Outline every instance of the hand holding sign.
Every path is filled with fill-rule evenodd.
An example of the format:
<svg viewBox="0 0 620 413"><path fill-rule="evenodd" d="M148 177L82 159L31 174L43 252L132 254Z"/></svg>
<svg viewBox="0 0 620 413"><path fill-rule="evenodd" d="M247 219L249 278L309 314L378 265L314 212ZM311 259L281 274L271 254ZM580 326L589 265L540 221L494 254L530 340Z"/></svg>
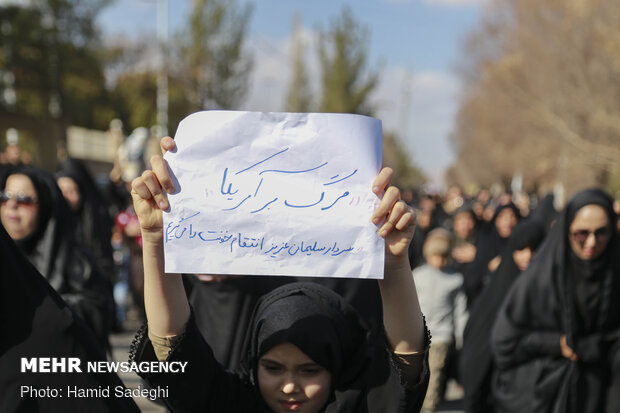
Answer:
<svg viewBox="0 0 620 413"><path fill-rule="evenodd" d="M169 205L166 193L171 193L175 190L173 180L168 169L167 164L161 156L153 156L150 161L152 170L144 171L142 175L133 181L131 193L135 211L139 218L143 239L146 238L155 243L159 243L163 240L162 233L162 210L168 209ZM175 149L175 142L169 137L164 137L160 142L162 153Z"/></svg>
<svg viewBox="0 0 620 413"><path fill-rule="evenodd" d="M167 272L340 276L382 278L384 244L370 218L373 211L378 224L388 217L380 230L407 227L411 217L394 188L389 188L381 204L370 188L379 195L389 184L391 172L384 172L375 179L381 160L381 135L379 121L356 115L314 114L268 114L241 112L202 112L190 116L181 123L176 138L177 150L165 156L175 176L170 176L166 162L159 157L152 158L153 172L147 172L134 183L132 191L142 225L148 236L161 230L158 210L168 206L162 185L169 191L178 190L170 198L171 211L164 214L164 236ZM403 242L402 235L395 245Z"/></svg>

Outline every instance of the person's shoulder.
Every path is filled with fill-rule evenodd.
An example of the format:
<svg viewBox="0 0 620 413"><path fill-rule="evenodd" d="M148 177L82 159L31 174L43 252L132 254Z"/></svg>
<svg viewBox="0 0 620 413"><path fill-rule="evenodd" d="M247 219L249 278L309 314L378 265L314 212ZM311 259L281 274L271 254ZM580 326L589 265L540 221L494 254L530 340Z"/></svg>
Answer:
<svg viewBox="0 0 620 413"><path fill-rule="evenodd" d="M464 280L463 274L454 270L450 268L446 268L441 270L437 270L441 278L442 284L449 285L451 289L458 289L462 287Z"/></svg>
<svg viewBox="0 0 620 413"><path fill-rule="evenodd" d="M461 279L462 280L464 276L463 277L463 273L451 267L445 267L445 268L440 271L446 276L446 277L457 280Z"/></svg>
<svg viewBox="0 0 620 413"><path fill-rule="evenodd" d="M433 274L436 270L432 267L429 265L425 263L413 268L412 273L415 278L422 277L427 277Z"/></svg>

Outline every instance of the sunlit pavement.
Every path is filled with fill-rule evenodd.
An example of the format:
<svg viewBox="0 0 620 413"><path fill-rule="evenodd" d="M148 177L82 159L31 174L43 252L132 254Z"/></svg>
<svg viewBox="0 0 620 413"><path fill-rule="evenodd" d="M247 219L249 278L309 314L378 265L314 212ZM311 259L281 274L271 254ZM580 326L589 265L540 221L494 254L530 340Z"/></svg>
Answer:
<svg viewBox="0 0 620 413"><path fill-rule="evenodd" d="M440 404L436 411L444 413L464 413L462 400L463 392L462 387L458 385L455 381L451 380L448 383L446 393L446 400Z"/></svg>
<svg viewBox="0 0 620 413"><path fill-rule="evenodd" d="M110 342L112 349L113 357L114 361L128 361L129 349L135 333L140 326L139 320L130 320L125 323L124 331L120 333L113 333L110 337ZM143 413L161 413L168 412L166 408L153 402L147 398L139 397L133 397L135 401ZM141 378L134 372L123 373L119 371L119 376L127 388L135 388L145 385Z"/></svg>

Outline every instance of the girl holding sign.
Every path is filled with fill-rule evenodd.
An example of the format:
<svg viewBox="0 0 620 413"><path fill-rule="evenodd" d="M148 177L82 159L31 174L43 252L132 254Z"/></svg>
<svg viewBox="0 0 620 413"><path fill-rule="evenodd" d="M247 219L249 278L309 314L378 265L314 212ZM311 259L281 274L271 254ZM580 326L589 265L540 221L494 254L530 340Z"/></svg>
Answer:
<svg viewBox="0 0 620 413"><path fill-rule="evenodd" d="M375 337L370 335L355 311L331 290L312 283L294 283L285 285L262 297L255 308L245 345L245 357L241 371L228 372L216 362L211 350L198 331L183 287L181 275L164 273L162 210L170 207L166 195L175 189L164 158L156 156L151 159L152 171L146 171L132 183L132 196L142 229L145 279L145 302L148 324L139 331L131 351L132 361L188 361L187 368L183 374L148 373L143 376L153 387L165 387L169 390L166 404L174 412L302 412L306 413L331 412L411 412L420 410L428 382L428 349L430 341L419 306L407 253L415 226L414 214L400 198L400 191L390 184L393 172L385 167L374 180L373 193L384 196L371 217L385 241L385 279L379 280L384 318L384 334ZM174 141L167 137L160 142L164 151L174 149Z"/></svg>

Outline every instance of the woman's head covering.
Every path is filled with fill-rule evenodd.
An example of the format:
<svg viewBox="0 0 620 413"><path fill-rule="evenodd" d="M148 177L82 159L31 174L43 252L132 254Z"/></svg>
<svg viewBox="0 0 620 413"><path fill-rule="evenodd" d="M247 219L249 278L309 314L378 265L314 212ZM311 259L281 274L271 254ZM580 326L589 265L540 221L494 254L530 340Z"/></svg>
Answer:
<svg viewBox="0 0 620 413"><path fill-rule="evenodd" d="M510 287L521 272L513 258L513 252L529 247L535 252L543 241L545 236L543 224L534 219L527 219L519 222L515 227L502 254L501 263L490 279L490 282L480 295L478 300L471 311L470 322L479 317L485 319L489 322L475 335L477 335L483 331L487 332L486 336L488 340L488 333L495 317L497 311Z"/></svg>
<svg viewBox="0 0 620 413"><path fill-rule="evenodd" d="M37 225L33 233L24 239L16 242L22 251L29 253L41 240L49 238L51 226L54 230L54 237L59 236L61 232L70 232L74 228L75 222L71 215L70 209L63 196L52 175L45 171L33 166L26 165L24 166L18 166L8 169L0 181L0 187L4 189L8 178L12 175L21 174L27 176L31 181L36 191L39 205L37 220Z"/></svg>
<svg viewBox="0 0 620 413"><path fill-rule="evenodd" d="M566 334L569 345L573 344L575 334L579 335L588 330L604 328L611 325L620 325L620 280L617 276L620 271L620 246L618 232L613 230L605 251L597 259L590 262L581 262L572 251L569 240L569 227L578 211L586 205L599 205L607 212L611 227L616 220L616 215L613 210L613 201L609 195L600 189L586 189L573 196L559 215L555 224L529 267L517 282L512 292L512 304L508 305L508 310L515 313L511 316L518 320L518 315L529 306L539 307L544 301L547 314L536 315ZM557 313L550 313L549 308L557 308ZM530 315L538 312L534 309L528 309ZM562 315L559 319L551 320L555 315Z"/></svg>
<svg viewBox="0 0 620 413"><path fill-rule="evenodd" d="M562 212L530 266L515 282L499 312L492 333L492 345L497 365L508 374L521 366L528 368L545 365L545 373L524 370L523 377L537 375L536 383L531 386L529 394L496 394L496 399L506 403L544 393L543 382L562 390L556 396L557 400L570 400L570 405L576 406L576 411L584 411L580 406L587 400L597 403L604 399L607 387L605 366L609 366L606 342L615 342L620 333L620 256L617 230L613 231L605 251L595 260L599 263L589 269L575 264L569 241L569 227L577 212L586 205L600 205L607 213L613 226L617 216L613 213L611 197L600 189L589 189L580 192L573 197ZM520 349L525 337L529 337L535 332L547 332L559 342L560 335L566 335L567 344L577 353L581 363L575 363L555 355L539 358L541 364L530 363L532 355ZM589 394L583 394L577 382L580 375L586 371L581 369L583 365L598 366L601 370L592 370L588 376L597 383L587 388ZM593 270L591 274L584 274L584 269ZM604 411L600 408L591 411Z"/></svg>
<svg viewBox="0 0 620 413"><path fill-rule="evenodd" d="M565 216L564 226L565 236L568 237L569 233L569 228L576 215L579 210L588 205L598 205L604 210L608 218L610 226L613 232L612 237L617 238L617 233L614 231L617 218L616 214L613 208L613 198L605 192L599 189L586 189L576 194L569 202L566 206L565 210L566 218Z"/></svg>
<svg viewBox="0 0 620 413"><path fill-rule="evenodd" d="M79 188L81 198L76 223L76 237L79 242L93 252L97 260L97 265L102 268L102 273L106 274L114 272L111 243L112 229L114 223L109 211L109 205L99 190L91 173L82 161L68 157L62 164L55 178L68 177L74 180Z"/></svg>
<svg viewBox="0 0 620 413"><path fill-rule="evenodd" d="M529 217L536 219L543 224L546 234L550 231L557 217L558 213L555 207L555 197L552 193L548 194L539 201L537 205L530 214Z"/></svg>
<svg viewBox="0 0 620 413"><path fill-rule="evenodd" d="M274 347L285 342L292 343L315 362L328 370L332 375L332 384L335 390L346 389L352 380L358 378L358 373L364 368L367 355L367 339L368 331L354 309L349 305L336 293L316 283L299 282L287 284L276 289L261 298L257 304L250 324L251 328L249 337L246 341L246 358L241 364L255 383L257 363L264 354Z"/></svg>
<svg viewBox="0 0 620 413"><path fill-rule="evenodd" d="M497 256L501 256L505 250L510 237L501 237L495 226L495 222L500 213L505 209L509 209L513 211L518 221L522 218L517 207L512 203L507 204L497 206L492 220L488 223L480 233L477 240L475 258L465 272L464 286L468 299L468 304L472 305L484 286L489 274L489 263Z"/></svg>
<svg viewBox="0 0 620 413"><path fill-rule="evenodd" d="M15 174L23 174L29 177L35 188L39 202L37 226L31 235L17 242L19 249L80 317L84 319L93 329L103 344L107 345L108 314L112 298L111 288L103 278L89 251L75 241L75 231L76 219L57 184L53 175L36 167L28 166L19 166L12 169L0 182L3 189L8 177Z"/></svg>
<svg viewBox="0 0 620 413"><path fill-rule="evenodd" d="M615 256L620 259L619 253L613 254L613 251L619 252L620 242L618 234L614 227L617 217L613 209L613 199L607 193L599 189L594 188L581 191L573 196L559 215L556 223L549 234L548 240L544 245L545 254L551 255L557 264L565 268L569 261L578 259L572 253L569 241L569 228L576 215L579 210L588 205L597 205L603 208L608 217L612 231L610 239L604 252L594 261L601 262L609 259Z"/></svg>
<svg viewBox="0 0 620 413"><path fill-rule="evenodd" d="M522 218L520 211L514 203L510 202L506 204L498 205L495 209L493 217L491 221L494 225L496 219L503 210L507 209L511 209L514 213L518 221Z"/></svg>
<svg viewBox="0 0 620 413"><path fill-rule="evenodd" d="M62 289L62 278L59 269L62 265L57 259L64 257L67 246L73 239L73 233L75 226L75 221L71 213L70 209L57 185L53 176L44 170L31 166L17 166L7 170L5 174L0 181L0 187L4 189L7 180L11 175L20 174L26 175L32 182L36 191L39 205L36 228L29 236L16 242L21 251L26 255L39 271L45 276L55 289Z"/></svg>
<svg viewBox="0 0 620 413"><path fill-rule="evenodd" d="M79 212L81 212L86 203L103 203L103 199L97 190L96 182L88 170L86 166L82 161L72 158L67 158L60 166L58 171L55 175L57 179L63 177L67 177L73 179L79 188L81 200L80 198Z"/></svg>
<svg viewBox="0 0 620 413"><path fill-rule="evenodd" d="M497 314L510 288L521 272L513 258L513 252L529 246L534 251L539 247L545 236L544 226L539 220L528 218L518 223L514 228L502 257L501 263L491 278L489 283L480 295L473 306L464 333L464 342L460 358L460 369L465 390L465 401L467 407L483 404L487 405L490 388L490 378L493 370L490 343L491 330L495 321Z"/></svg>
<svg viewBox="0 0 620 413"><path fill-rule="evenodd" d="M544 225L539 221L535 219L528 219L521 221L515 226L511 235L508 241L505 253L502 262L504 262L504 257L511 257L513 252L519 250L529 247L534 251L538 248L544 239L545 235Z"/></svg>
<svg viewBox="0 0 620 413"><path fill-rule="evenodd" d="M534 289L538 292L530 294L526 300L535 300L543 291L551 289L544 299L549 306L552 299L562 315L561 325L556 327L567 333L569 344L572 339L572 334L583 328L576 317L576 312L583 295L593 292L596 297L588 297L591 306L596 306L599 313L592 322L601 325L620 321L620 314L614 315L609 311L620 299L620 279L613 275L620 273L620 238L617 231L612 230L612 234L605 250L597 259L587 263L581 262L572 252L569 240L569 227L578 211L586 205L599 205L606 211L611 227L616 220L616 215L613 210L613 199L601 189L586 189L573 196L559 215L557 220L531 264L518 282L523 289ZM517 300L525 300L524 296Z"/></svg>

